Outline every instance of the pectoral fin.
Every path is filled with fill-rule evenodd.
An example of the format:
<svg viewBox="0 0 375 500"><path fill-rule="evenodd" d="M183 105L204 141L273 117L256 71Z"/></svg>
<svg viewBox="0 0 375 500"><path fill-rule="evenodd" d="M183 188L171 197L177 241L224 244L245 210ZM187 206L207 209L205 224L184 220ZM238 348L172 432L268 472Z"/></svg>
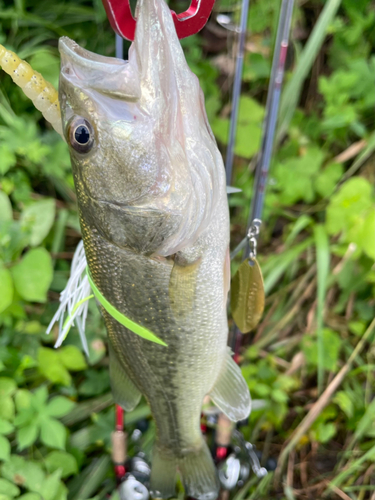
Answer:
<svg viewBox="0 0 375 500"><path fill-rule="evenodd" d="M141 394L140 392L129 378L121 364L110 342L109 341L110 374L111 388L115 402L127 411L132 411L138 404L141 398Z"/></svg>
<svg viewBox="0 0 375 500"><path fill-rule="evenodd" d="M169 297L172 310L176 317L183 317L191 311L193 307L196 288L196 279L200 261L199 259L193 263L183 266L175 262L172 269L169 285Z"/></svg>
<svg viewBox="0 0 375 500"><path fill-rule="evenodd" d="M212 390L209 395L213 401L228 418L233 421L239 421L248 417L251 410L251 400L248 387L239 367L232 358L229 351L221 372Z"/></svg>

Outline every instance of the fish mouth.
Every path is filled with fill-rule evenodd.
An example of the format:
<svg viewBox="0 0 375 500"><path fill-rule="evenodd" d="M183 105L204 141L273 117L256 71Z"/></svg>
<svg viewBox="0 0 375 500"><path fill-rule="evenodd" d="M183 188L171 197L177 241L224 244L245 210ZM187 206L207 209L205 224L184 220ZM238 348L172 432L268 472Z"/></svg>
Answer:
<svg viewBox="0 0 375 500"><path fill-rule="evenodd" d="M80 66L86 66L92 68L99 68L103 65L112 65L123 66L128 64L128 62L121 59L99 55L83 48L74 41L67 37L62 37L59 41L59 50L62 56L68 58L72 62Z"/></svg>
<svg viewBox="0 0 375 500"><path fill-rule="evenodd" d="M76 42L66 37L62 37L59 41L59 49L61 56L61 74L64 79L77 86L89 90L93 90L99 92L100 94L114 98L133 102L139 99L141 95L139 75L134 67L127 61L113 57L103 56L92 52L79 46Z"/></svg>

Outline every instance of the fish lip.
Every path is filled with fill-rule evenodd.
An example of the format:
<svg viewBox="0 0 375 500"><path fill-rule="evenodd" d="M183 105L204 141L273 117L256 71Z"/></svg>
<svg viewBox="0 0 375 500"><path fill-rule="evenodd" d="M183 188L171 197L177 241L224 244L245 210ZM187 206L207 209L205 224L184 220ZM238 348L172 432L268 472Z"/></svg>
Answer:
<svg viewBox="0 0 375 500"><path fill-rule="evenodd" d="M98 65L109 65L107 64L122 66L128 64L128 61L112 57L104 56L95 53L81 47L73 40L68 37L64 36L59 39L59 50L63 58L65 55L69 60L73 60L76 64L77 63L81 66L89 66L98 67Z"/></svg>

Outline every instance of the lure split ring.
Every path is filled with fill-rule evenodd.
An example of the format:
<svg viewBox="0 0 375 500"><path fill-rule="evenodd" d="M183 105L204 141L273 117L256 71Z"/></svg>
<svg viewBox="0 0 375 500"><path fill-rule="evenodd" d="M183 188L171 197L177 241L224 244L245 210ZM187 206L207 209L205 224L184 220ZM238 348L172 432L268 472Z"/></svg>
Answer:
<svg viewBox="0 0 375 500"><path fill-rule="evenodd" d="M215 0L192 0L190 6L185 12L178 14L172 10L171 13L179 40L197 33L204 27L210 15L214 5ZM112 28L119 36L128 40L133 41L135 36L136 22L131 11L129 0L102 0L105 9Z"/></svg>

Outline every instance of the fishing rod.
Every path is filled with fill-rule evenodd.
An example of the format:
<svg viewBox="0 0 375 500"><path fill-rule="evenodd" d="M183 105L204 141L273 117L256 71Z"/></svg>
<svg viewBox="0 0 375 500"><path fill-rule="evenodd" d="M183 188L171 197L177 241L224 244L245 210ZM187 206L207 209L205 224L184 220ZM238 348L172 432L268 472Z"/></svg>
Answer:
<svg viewBox="0 0 375 500"><path fill-rule="evenodd" d="M268 89L260 152L258 156L255 171L255 178L248 222L246 236L231 254L231 260L243 250L243 260L256 261L257 251L257 243L262 222L263 209L271 158L272 154L279 107L281 90L285 69L286 58L289 42L289 36L294 0L283 0L281 5L270 79ZM233 330L232 343L235 359L238 363L239 354L242 341L242 333L237 324ZM232 166L233 156L229 165ZM240 97L236 95L237 100Z"/></svg>
<svg viewBox="0 0 375 500"><path fill-rule="evenodd" d="M255 179L246 236L234 250L231 254L231 260L245 248L244 257L249 254L250 248L250 241L253 236L257 241L262 220L263 208L270 163L271 159L279 108L281 90L285 69L286 56L289 44L289 35L294 3L294 0L282 0L280 11L278 26L267 97L265 115L263 127L261 146L257 161L255 172ZM237 118L233 116L233 122L236 121L231 127L236 130L237 124ZM229 164L233 164L234 149L231 147L232 157ZM251 236L250 233L255 220L261 221L254 224L259 228L253 228ZM238 107L239 95L235 94L237 102L232 105Z"/></svg>
<svg viewBox="0 0 375 500"><path fill-rule="evenodd" d="M238 33L238 40L235 75L233 85L232 106L228 144L226 154L226 160L225 164L226 168L226 185L231 187L233 161L234 157L234 149L237 126L239 105L239 101L241 90L243 67L243 62L244 58L248 15L250 0L243 0L242 2L240 26Z"/></svg>

